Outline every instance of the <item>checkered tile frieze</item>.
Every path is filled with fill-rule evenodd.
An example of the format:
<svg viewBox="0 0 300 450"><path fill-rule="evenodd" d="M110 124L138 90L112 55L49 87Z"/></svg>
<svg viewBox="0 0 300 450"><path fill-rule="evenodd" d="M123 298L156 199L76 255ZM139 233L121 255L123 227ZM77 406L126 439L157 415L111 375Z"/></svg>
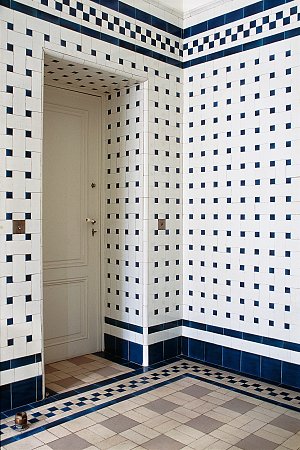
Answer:
<svg viewBox="0 0 300 450"><path fill-rule="evenodd" d="M227 24L191 37L185 39L183 45L184 55L186 59L191 59L197 55L197 57L238 44L248 42L264 36L284 31L298 25L300 20L299 5L291 6L287 4L259 14Z"/></svg>

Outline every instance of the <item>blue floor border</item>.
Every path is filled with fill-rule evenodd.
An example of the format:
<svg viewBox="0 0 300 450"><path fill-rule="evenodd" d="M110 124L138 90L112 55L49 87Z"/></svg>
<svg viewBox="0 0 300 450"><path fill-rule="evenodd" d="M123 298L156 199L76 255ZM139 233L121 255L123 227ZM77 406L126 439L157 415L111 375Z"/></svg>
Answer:
<svg viewBox="0 0 300 450"><path fill-rule="evenodd" d="M208 379L198 375L186 373L174 377L171 379L159 382L155 384L141 389L137 392L127 394L119 398L110 400L100 405L85 409L56 420L52 422L3 440L0 444L0 447L26 438L59 425L96 411L103 409L114 404L122 402L134 397L154 390L160 387L167 385L185 378L191 378L197 380L235 392L285 408L298 412L300 412L300 408L293 405L289 405L285 403L250 392L244 390L218 381ZM122 379L130 378L135 375L139 375L145 372L171 364L173 362L188 361L200 364L202 363L192 358L185 358L177 357L165 362L153 365L156 367L150 367L138 369L121 376ZM62 397L58 395L48 398L46 403L40 402L24 406L24 410L29 410L45 404L53 403ZM118 381L119 377L113 377L102 383L94 384L84 387L85 391L93 389L94 386L98 387L111 384ZM79 389L67 392L64 398L69 397L75 394L84 392ZM204 364L210 367L223 370L225 369L208 364ZM11 415L12 411L7 411L7 415ZM247 378L255 379L253 376Z"/></svg>

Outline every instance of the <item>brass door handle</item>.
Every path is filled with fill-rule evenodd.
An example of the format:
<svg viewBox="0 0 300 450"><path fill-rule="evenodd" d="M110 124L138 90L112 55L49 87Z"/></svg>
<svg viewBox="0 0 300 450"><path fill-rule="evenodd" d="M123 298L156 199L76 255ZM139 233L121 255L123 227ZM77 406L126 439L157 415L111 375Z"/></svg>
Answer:
<svg viewBox="0 0 300 450"><path fill-rule="evenodd" d="M87 218L85 219L87 223L95 224L96 222L96 220L95 219Z"/></svg>

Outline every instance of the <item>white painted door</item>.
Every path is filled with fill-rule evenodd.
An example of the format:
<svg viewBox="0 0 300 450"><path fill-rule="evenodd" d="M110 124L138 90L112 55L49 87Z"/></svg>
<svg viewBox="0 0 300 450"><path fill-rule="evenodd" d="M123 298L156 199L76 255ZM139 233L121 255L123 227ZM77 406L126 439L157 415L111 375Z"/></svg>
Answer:
<svg viewBox="0 0 300 450"><path fill-rule="evenodd" d="M100 273L99 218L99 162L100 98L46 86L44 98L43 189L43 222L42 226L43 232L44 321L45 363L53 362L97 351L100 347L100 312L99 289ZM96 224L86 222L86 218L96 219ZM92 233L93 228L99 232Z"/></svg>

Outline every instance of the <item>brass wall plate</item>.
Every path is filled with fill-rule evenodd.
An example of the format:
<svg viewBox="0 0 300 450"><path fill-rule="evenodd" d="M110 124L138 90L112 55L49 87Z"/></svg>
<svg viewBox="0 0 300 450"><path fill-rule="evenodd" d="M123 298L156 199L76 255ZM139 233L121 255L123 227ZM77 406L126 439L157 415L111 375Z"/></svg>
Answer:
<svg viewBox="0 0 300 450"><path fill-rule="evenodd" d="M166 230L166 219L158 219L158 230Z"/></svg>
<svg viewBox="0 0 300 450"><path fill-rule="evenodd" d="M25 220L13 220L13 234L25 234Z"/></svg>

